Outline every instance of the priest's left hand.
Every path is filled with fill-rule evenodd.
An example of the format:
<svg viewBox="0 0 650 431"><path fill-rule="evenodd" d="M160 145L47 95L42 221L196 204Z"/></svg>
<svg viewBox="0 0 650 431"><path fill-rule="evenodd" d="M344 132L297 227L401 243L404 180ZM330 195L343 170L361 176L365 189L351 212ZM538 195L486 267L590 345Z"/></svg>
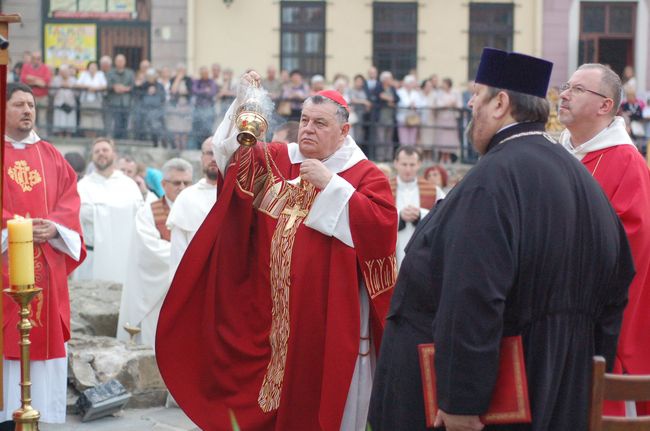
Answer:
<svg viewBox="0 0 650 431"><path fill-rule="evenodd" d="M302 179L309 182L322 191L327 185L333 176L333 174L321 161L314 159L307 159L300 165L300 175Z"/></svg>
<svg viewBox="0 0 650 431"><path fill-rule="evenodd" d="M45 219L36 218L32 220L33 224L33 239L35 243L43 243L57 236L58 232L54 223L50 221Z"/></svg>
<svg viewBox="0 0 650 431"><path fill-rule="evenodd" d="M478 416L456 415L449 414L439 409L434 422L434 427L445 426L446 431L479 431L483 429L484 425L480 420Z"/></svg>

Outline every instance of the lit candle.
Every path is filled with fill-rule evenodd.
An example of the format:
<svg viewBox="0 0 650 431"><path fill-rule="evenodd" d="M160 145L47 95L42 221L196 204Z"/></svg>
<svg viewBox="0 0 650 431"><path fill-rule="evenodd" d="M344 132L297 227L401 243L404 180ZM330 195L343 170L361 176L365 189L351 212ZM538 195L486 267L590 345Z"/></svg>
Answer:
<svg viewBox="0 0 650 431"><path fill-rule="evenodd" d="M25 286L34 284L34 266L33 237L32 220L19 217L7 221L8 237L9 269L9 278L11 286Z"/></svg>

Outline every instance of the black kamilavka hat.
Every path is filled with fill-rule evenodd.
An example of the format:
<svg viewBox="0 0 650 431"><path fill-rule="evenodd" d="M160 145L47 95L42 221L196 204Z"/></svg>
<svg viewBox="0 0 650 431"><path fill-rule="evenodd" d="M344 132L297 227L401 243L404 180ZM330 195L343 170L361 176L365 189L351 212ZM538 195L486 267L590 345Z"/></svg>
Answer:
<svg viewBox="0 0 650 431"><path fill-rule="evenodd" d="M539 97L545 98L547 91L553 64L546 60L514 52L508 52L492 48L484 48L482 54L476 77L475 82L493 87L514 91Z"/></svg>

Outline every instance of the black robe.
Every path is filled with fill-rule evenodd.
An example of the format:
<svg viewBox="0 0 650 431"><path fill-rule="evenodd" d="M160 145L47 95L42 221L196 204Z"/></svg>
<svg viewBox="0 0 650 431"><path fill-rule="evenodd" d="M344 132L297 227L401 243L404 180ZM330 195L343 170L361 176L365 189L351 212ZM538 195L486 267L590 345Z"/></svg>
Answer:
<svg viewBox="0 0 650 431"><path fill-rule="evenodd" d="M523 122L495 134L484 157L449 194L420 223L407 247L388 315L374 382L368 419L373 431L426 430L417 344L435 342L438 407L451 414L478 415L486 411L496 377L501 336L522 334L533 421L532 426L493 426L485 429L586 430L592 355L601 354L611 363L614 357L628 287L635 271L624 230L601 188L582 165L563 148L539 133L544 125Z"/></svg>

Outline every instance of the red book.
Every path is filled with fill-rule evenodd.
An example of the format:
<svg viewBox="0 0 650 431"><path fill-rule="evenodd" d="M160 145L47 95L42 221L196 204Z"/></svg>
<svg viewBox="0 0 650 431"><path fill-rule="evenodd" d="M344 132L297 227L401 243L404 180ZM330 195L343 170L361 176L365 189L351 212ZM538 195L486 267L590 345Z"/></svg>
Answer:
<svg viewBox="0 0 650 431"><path fill-rule="evenodd" d="M503 337L501 344L498 374L492 398L487 412L479 417L484 424L531 423L531 416L526 374L521 336ZM418 344L427 428L432 427L438 410L436 390L436 376L434 366L434 356L435 350L433 344Z"/></svg>

